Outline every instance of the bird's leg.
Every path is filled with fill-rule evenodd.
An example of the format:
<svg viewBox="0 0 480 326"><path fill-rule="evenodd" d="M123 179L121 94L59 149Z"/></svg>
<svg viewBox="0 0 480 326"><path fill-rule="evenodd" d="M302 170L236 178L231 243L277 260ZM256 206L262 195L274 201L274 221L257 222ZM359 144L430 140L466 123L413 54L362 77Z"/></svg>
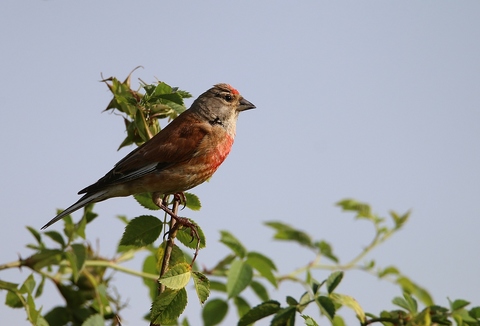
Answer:
<svg viewBox="0 0 480 326"><path fill-rule="evenodd" d="M164 197L159 193L152 193L152 199L155 204L164 211L174 220L171 221L176 223L172 223L170 231L169 230L170 236L173 230L177 231L180 226L190 228L190 233L192 237L192 241L197 238L197 244L196 248L191 264L192 266L198 254L200 246L200 237L198 231L197 226L188 219L184 217L180 217L165 204L166 197ZM178 208L178 204L182 203L186 203L186 198L184 193L175 193L174 196L174 203L176 202Z"/></svg>

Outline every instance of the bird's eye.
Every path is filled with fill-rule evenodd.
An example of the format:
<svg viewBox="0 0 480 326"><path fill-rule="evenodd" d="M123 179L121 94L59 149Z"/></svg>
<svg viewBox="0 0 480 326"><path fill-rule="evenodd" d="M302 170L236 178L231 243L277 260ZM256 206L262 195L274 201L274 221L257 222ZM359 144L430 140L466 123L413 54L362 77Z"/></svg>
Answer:
<svg viewBox="0 0 480 326"><path fill-rule="evenodd" d="M225 96L225 100L228 102L230 102L234 99L233 98L230 94L226 94Z"/></svg>

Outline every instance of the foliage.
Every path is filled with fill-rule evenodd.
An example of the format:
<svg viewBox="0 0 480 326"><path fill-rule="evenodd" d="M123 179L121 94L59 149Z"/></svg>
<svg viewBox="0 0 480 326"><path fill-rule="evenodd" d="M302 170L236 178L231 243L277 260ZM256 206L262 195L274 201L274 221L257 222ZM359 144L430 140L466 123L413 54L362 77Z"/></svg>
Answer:
<svg viewBox="0 0 480 326"><path fill-rule="evenodd" d="M126 226L114 257L105 258L91 248L86 236L86 227L96 216L91 205L85 207L82 219L75 224L70 216L65 217L63 232L51 231L40 232L31 227L27 227L35 242L26 246L34 252L26 258L10 263L0 265L0 269L25 267L33 271L21 285L0 280L0 289L7 291L5 305L14 308L24 308L28 320L34 325L75 325L92 326L109 324L120 325L120 315L124 304L112 287L111 272L115 271L142 278L152 302L147 318L152 325L189 325L188 319L181 316L187 304L187 286L193 284L197 298L203 306L202 317L204 325L210 326L220 324L228 313L230 308L234 308L238 316L238 326L249 325L268 317L272 326L303 324L311 326L317 325L325 319L333 326L346 325L338 310L343 307L354 311L360 325L381 324L386 326L401 325L480 325L480 307L471 307L470 303L461 299L450 301L447 307L437 306L427 291L402 273L395 266L377 267L374 260L365 262L365 257L403 227L411 213L400 214L390 211L388 219L374 214L369 205L352 199L339 201L338 206L345 211L354 213L356 219L370 222L375 231L372 241L352 259L344 264L335 253L331 244L308 233L279 221L269 221L264 224L274 231L274 240L285 241L311 252L313 259L302 267L283 275L278 272L275 262L265 254L249 249L227 230L220 231L220 242L231 251L212 267L199 270L195 264L191 265L191 257L173 242L177 240L187 248L196 248L198 239L192 239L190 230L184 228L174 229L170 221L151 215L141 215L131 219L120 217ZM123 83L112 77L104 80L114 97L105 110L118 110L123 116L128 136L120 143L120 148L132 144L141 145L160 130L158 119L173 119L185 109L183 102L190 94L161 82L149 85L141 81L141 90L135 91L130 88L130 75ZM365 312L353 297L337 291L338 286L350 270L360 270L380 279L397 285L403 294L391 300L399 309L374 314ZM65 301L44 313L35 301L42 295L46 282L52 282ZM279 289L285 281L295 282L302 290L300 295L292 295L279 302L270 295L269 289ZM137 271L127 268L121 264L135 256L140 252L148 252L143 264ZM148 193L134 196L143 209L158 210ZM193 210L201 209L200 200L193 194L187 193L185 206ZM258 297L253 305L244 297L248 288ZM206 246L205 235L197 224L201 249ZM326 279L317 279L318 270L331 271ZM308 306L316 307L316 316L303 314ZM168 235L168 240L163 240L162 231ZM217 294L210 299L211 291Z"/></svg>

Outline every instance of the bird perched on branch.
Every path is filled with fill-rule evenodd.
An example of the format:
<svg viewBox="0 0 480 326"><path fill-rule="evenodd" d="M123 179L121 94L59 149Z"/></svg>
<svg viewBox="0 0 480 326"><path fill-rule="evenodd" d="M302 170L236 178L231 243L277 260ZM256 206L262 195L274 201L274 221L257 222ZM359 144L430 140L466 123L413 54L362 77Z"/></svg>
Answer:
<svg viewBox="0 0 480 326"><path fill-rule="evenodd" d="M217 84L198 97L189 109L183 112L156 135L130 153L116 164L113 169L95 183L81 190L78 194L85 194L78 201L59 214L41 228L45 229L65 216L91 203L99 202L114 197L128 196L133 194L149 192L153 194L153 200L161 208L168 211L161 198L166 195L181 193L202 183L211 177L230 152L235 136L237 119L240 112L255 108L253 104L242 97L236 89L227 84Z"/></svg>

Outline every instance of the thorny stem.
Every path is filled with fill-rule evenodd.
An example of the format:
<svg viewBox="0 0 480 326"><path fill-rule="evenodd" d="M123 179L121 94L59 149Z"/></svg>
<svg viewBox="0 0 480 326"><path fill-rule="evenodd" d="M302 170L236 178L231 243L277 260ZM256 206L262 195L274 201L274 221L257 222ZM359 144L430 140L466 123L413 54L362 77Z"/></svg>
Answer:
<svg viewBox="0 0 480 326"><path fill-rule="evenodd" d="M175 222L177 221L172 217L170 221L170 229L168 233L168 237L164 254L162 262L161 271L160 269L159 279L165 274L168 268L169 262L173 248L177 232L181 224ZM174 196L172 211L173 214L177 215L178 209L180 203L180 199L178 199ZM165 285L159 282L157 283L159 284L158 289L157 295L160 295L165 289ZM155 323L151 320L150 326L161 326Z"/></svg>
<svg viewBox="0 0 480 326"><path fill-rule="evenodd" d="M166 246L159 277L162 277L166 272L168 268L169 262L173 248L177 232L179 228L180 224L177 224L175 219L171 217L170 224L170 230L168 234L168 238L166 244ZM175 198L173 202L173 206L172 211L176 216L180 202L180 201ZM163 284L159 283L158 293L159 295L165 290L165 286Z"/></svg>

